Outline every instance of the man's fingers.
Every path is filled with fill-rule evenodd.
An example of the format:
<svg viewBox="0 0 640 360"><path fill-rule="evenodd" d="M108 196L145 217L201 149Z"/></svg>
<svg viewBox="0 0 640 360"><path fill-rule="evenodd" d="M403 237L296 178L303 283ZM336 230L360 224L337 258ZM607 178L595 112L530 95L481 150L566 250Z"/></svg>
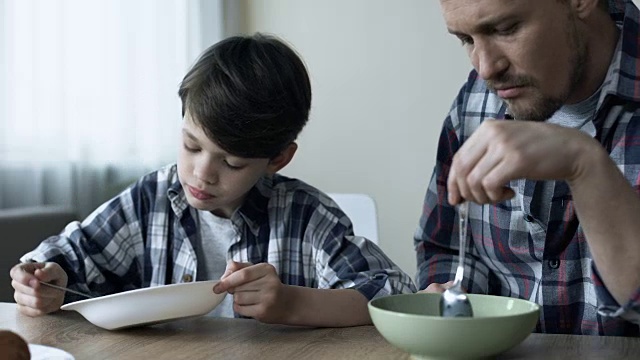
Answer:
<svg viewBox="0 0 640 360"><path fill-rule="evenodd" d="M424 290L418 291L421 293L442 293L453 285L453 281L449 281L449 282L443 284L437 283L433 283L429 285Z"/></svg>
<svg viewBox="0 0 640 360"><path fill-rule="evenodd" d="M454 205L458 204L462 201L462 197L458 185L456 171L452 169L449 174L447 182L447 190L448 196L447 201L448 199L449 204Z"/></svg>

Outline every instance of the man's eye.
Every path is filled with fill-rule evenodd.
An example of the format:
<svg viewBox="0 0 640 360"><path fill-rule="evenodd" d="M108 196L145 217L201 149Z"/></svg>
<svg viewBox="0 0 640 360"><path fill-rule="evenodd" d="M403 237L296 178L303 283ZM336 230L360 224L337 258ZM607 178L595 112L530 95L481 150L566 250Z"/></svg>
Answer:
<svg viewBox="0 0 640 360"><path fill-rule="evenodd" d="M514 24L503 28L497 29L496 28L496 33L503 36L507 36L512 34L516 32L518 28L518 24Z"/></svg>
<svg viewBox="0 0 640 360"><path fill-rule="evenodd" d="M462 45L464 46L471 45L473 44L473 40L471 37L467 36L458 36L459 40L460 40Z"/></svg>

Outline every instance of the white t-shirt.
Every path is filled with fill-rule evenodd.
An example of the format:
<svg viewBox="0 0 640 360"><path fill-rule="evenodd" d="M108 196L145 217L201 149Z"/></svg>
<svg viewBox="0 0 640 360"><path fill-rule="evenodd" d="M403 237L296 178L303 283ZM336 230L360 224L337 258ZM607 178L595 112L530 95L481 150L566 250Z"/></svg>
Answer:
<svg viewBox="0 0 640 360"><path fill-rule="evenodd" d="M225 273L227 262L227 254L230 245L239 235L230 219L219 217L207 211L199 211L198 212L199 230L199 238L194 246L196 252L197 262L197 271L196 280L201 281L218 279ZM221 304L216 307L208 316L217 317L234 317L233 306L233 296L228 293Z"/></svg>
<svg viewBox="0 0 640 360"><path fill-rule="evenodd" d="M600 90L598 90L587 99L579 103L561 107L547 122L565 127L577 129L582 131L593 137L596 135L596 129L593 121L595 117L595 113L600 94ZM541 181L538 185L541 191L534 195L531 206L533 211L537 207L540 219L544 224L548 223L550 216L551 204L555 190L556 181Z"/></svg>

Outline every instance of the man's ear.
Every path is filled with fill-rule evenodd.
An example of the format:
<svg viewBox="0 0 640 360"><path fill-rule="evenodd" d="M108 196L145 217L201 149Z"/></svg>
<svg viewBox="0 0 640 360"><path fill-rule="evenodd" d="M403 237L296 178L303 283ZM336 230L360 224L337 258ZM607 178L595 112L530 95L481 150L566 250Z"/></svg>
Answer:
<svg viewBox="0 0 640 360"><path fill-rule="evenodd" d="M584 19L590 16L593 12L598 10L600 0L571 0L571 5L574 11L578 18Z"/></svg>
<svg viewBox="0 0 640 360"><path fill-rule="evenodd" d="M278 155L270 160L267 169L267 173L273 174L277 172L286 166L292 159L297 150L297 144L294 142L292 142Z"/></svg>

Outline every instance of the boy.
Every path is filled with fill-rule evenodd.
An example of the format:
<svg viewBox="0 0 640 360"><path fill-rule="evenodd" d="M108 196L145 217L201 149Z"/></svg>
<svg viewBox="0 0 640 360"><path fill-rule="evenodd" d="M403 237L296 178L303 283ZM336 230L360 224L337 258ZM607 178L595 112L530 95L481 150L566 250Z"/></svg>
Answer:
<svg viewBox="0 0 640 360"><path fill-rule="evenodd" d="M23 257L21 261L33 260L39 262L18 264L11 271L16 301L22 313L35 316L55 311L65 302L77 300L72 294L41 286L37 280L49 282L99 296L138 288L198 280L223 279L212 291L230 293L213 315L251 317L264 322L314 326L350 326L370 323L366 302L376 296L415 291L411 279L394 265L377 246L353 234L350 219L324 194L303 182L275 174L292 160L297 148L295 140L307 121L311 102L310 82L304 65L295 52L274 37L257 34L250 37L232 37L217 43L206 51L184 78L179 89L183 116L182 143L177 163L147 175L95 211L85 221L70 223L60 235L48 238L36 249Z"/></svg>

